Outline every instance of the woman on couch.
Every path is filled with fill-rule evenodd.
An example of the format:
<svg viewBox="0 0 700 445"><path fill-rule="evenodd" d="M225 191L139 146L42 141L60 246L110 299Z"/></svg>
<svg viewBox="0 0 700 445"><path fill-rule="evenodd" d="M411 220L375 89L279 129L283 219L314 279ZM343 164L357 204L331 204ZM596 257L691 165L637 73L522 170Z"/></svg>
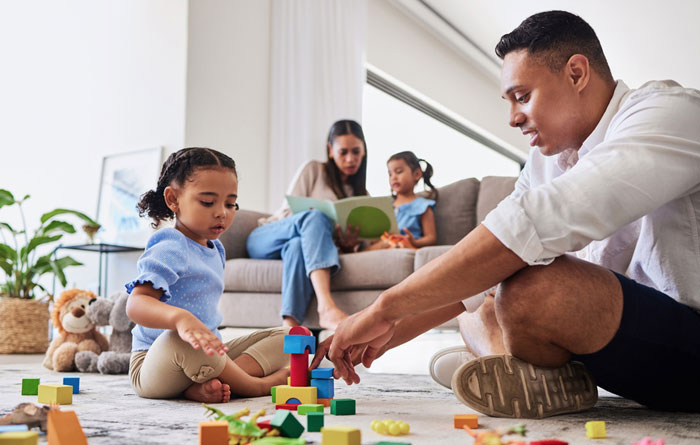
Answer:
<svg viewBox="0 0 700 445"><path fill-rule="evenodd" d="M247 238L247 250L252 259L283 259L282 298L282 317L284 326L295 326L302 323L313 292L317 298L320 327L333 330L347 315L337 307L331 295L330 282L331 275L340 270L337 245L343 252L352 252L359 244L356 236L358 227L343 234L321 211L313 210L293 214L286 203L271 217L261 219L258 226ZM327 141L327 152L328 158L326 162L312 161L305 165L292 182L289 194L333 201L352 196L366 195L366 177L367 153L363 130L357 122L350 120L341 120L334 123L330 129Z"/></svg>

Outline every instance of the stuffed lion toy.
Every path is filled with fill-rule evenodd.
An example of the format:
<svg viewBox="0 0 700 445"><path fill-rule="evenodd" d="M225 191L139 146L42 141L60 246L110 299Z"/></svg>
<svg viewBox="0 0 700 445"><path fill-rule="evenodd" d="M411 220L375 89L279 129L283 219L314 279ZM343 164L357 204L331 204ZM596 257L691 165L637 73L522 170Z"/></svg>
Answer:
<svg viewBox="0 0 700 445"><path fill-rule="evenodd" d="M62 372L75 371L75 355L80 351L91 351L98 355L110 347L105 336L96 330L96 326L87 316L86 311L91 302L96 300L97 296L88 290L72 289L63 292L55 303L52 312L52 321L58 333L49 346L43 364L46 368Z"/></svg>

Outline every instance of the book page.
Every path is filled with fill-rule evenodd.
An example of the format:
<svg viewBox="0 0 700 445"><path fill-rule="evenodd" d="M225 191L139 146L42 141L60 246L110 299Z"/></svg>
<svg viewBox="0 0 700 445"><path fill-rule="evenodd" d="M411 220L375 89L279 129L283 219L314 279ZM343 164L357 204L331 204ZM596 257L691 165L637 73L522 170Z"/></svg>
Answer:
<svg viewBox="0 0 700 445"><path fill-rule="evenodd" d="M286 195L287 201L293 214L300 213L312 209L318 210L325 214L334 224L338 224L338 220L334 203L330 201L306 197L294 196Z"/></svg>
<svg viewBox="0 0 700 445"><path fill-rule="evenodd" d="M378 239L384 232L395 233L399 233L397 223L392 204L392 198L388 196L379 197L360 196L342 199L334 203L337 216L338 223L344 232L349 224L360 227L358 238L363 239Z"/></svg>

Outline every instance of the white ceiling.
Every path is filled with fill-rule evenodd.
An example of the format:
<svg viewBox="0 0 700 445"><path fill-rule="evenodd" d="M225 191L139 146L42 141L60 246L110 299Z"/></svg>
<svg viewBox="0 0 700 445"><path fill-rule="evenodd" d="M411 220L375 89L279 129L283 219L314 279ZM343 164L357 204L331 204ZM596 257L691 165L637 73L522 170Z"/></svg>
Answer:
<svg viewBox="0 0 700 445"><path fill-rule="evenodd" d="M511 31L525 18L537 12L555 9L565 10L579 15L591 25L598 35L615 78L623 79L632 89L651 79L673 79L685 86L700 89L700 1L692 0L575 0L532 0L528 1L502 0L423 0L490 56L497 60L493 50L502 35Z"/></svg>

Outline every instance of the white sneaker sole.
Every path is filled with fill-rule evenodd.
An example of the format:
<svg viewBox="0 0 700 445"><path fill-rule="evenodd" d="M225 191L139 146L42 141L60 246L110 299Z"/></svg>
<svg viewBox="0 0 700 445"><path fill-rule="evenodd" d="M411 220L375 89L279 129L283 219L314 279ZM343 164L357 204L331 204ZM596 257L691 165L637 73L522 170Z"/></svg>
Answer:
<svg viewBox="0 0 700 445"><path fill-rule="evenodd" d="M451 379L449 381L445 382L440 379L435 372L435 365L438 360L446 355L457 353L466 353L473 357L473 354L464 346L456 346L443 349L434 354L430 362L429 367L429 371L432 378L435 382L443 386L448 389L452 389L450 385ZM459 368L457 367L455 371Z"/></svg>
<svg viewBox="0 0 700 445"><path fill-rule="evenodd" d="M478 358L459 367L453 376L452 383L453 392L462 403L482 413L495 417L524 418L542 418L567 413L580 411L593 407L597 400L597 388L592 376L580 362L570 362L559 368L549 368L536 366L509 355L494 355Z"/></svg>

